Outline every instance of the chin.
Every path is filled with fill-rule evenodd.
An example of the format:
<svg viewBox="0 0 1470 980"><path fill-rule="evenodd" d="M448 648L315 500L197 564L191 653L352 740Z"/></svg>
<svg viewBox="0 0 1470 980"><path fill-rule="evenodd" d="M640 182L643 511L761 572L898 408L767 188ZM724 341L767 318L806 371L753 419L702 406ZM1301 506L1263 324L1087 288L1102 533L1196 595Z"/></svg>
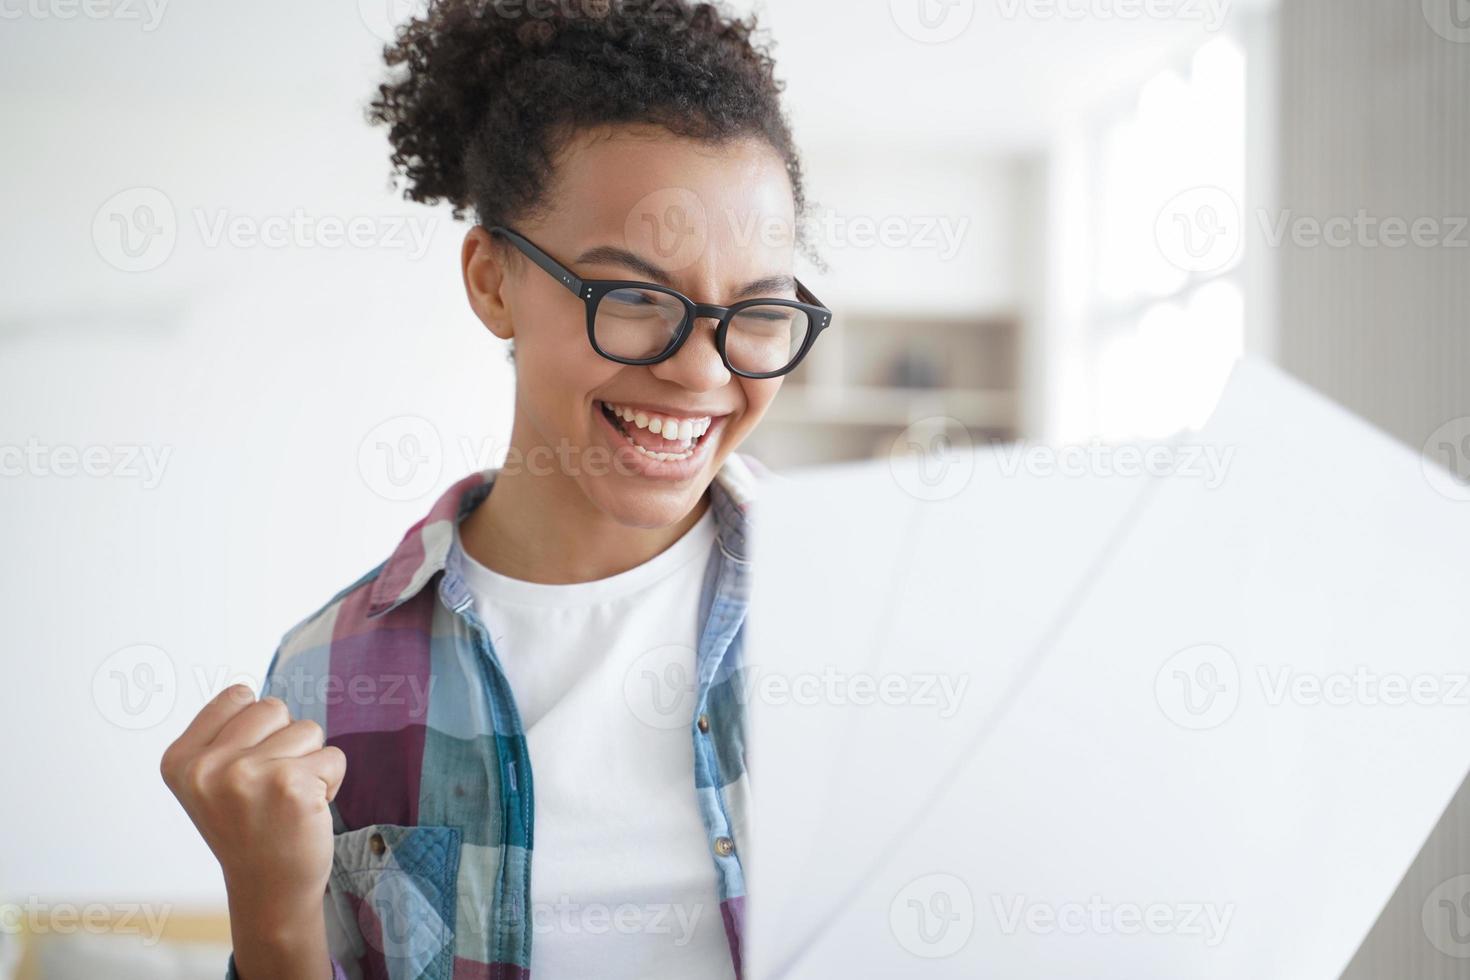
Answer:
<svg viewBox="0 0 1470 980"><path fill-rule="evenodd" d="M679 521L690 513L707 489L712 477L701 474L693 479L676 484L648 481L639 477L614 473L593 479L592 486L586 488L587 495L599 509L624 526L651 529L666 527Z"/></svg>

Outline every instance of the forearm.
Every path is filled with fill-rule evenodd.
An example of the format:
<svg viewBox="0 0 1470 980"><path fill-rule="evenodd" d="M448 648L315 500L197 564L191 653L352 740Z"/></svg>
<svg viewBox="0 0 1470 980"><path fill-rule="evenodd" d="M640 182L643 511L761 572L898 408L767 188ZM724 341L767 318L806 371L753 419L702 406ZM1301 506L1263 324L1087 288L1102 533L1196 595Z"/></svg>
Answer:
<svg viewBox="0 0 1470 980"><path fill-rule="evenodd" d="M283 900L266 895L255 896L242 889L231 889L229 893L230 922L237 980L332 980L336 974L328 947L322 902L320 896L313 900Z"/></svg>

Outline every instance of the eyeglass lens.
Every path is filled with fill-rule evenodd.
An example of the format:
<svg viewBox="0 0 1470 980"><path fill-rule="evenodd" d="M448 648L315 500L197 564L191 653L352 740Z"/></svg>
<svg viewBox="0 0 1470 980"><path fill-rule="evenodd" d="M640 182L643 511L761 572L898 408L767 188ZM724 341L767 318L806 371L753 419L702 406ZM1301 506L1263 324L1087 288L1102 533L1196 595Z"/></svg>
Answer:
<svg viewBox="0 0 1470 980"><path fill-rule="evenodd" d="M684 304L672 294L642 288L619 288L609 292L599 301L594 320L594 333L598 346L610 356L631 359L647 359L658 355L667 349L679 331L685 312ZM726 356L735 370L756 374L778 371L788 366L802 349L811 328L811 318L803 310L779 305L757 305L740 309L731 319L726 334Z"/></svg>

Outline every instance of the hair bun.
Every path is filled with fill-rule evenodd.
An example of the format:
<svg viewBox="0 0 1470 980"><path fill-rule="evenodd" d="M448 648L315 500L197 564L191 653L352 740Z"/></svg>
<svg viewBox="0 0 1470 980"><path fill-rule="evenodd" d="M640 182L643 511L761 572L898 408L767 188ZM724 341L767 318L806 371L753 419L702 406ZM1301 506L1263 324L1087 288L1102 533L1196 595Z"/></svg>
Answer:
<svg viewBox="0 0 1470 980"><path fill-rule="evenodd" d="M369 121L388 126L392 163L406 198L425 203L451 202L456 219L472 207L482 225L506 224L545 205L559 143L570 130L619 123L656 123L684 136L719 142L743 136L765 138L786 161L799 218L804 205L800 165L780 102L781 90L767 46L755 43L756 20L728 14L718 4L685 0L430 0L427 11L402 26L383 54L391 73L368 108Z"/></svg>

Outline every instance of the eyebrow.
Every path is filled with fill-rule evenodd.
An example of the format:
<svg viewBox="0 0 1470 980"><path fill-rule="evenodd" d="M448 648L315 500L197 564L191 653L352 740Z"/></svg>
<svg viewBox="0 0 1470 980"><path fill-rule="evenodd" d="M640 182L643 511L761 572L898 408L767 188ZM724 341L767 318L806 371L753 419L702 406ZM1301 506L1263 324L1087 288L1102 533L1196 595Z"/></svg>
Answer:
<svg viewBox="0 0 1470 980"><path fill-rule="evenodd" d="M628 250L619 247L605 245L588 249L576 259L577 265L586 264L619 265L630 269L652 281L673 288L672 276L666 271ZM764 297L787 291L796 292L796 278L788 274L777 274L750 281L734 293L735 299Z"/></svg>

